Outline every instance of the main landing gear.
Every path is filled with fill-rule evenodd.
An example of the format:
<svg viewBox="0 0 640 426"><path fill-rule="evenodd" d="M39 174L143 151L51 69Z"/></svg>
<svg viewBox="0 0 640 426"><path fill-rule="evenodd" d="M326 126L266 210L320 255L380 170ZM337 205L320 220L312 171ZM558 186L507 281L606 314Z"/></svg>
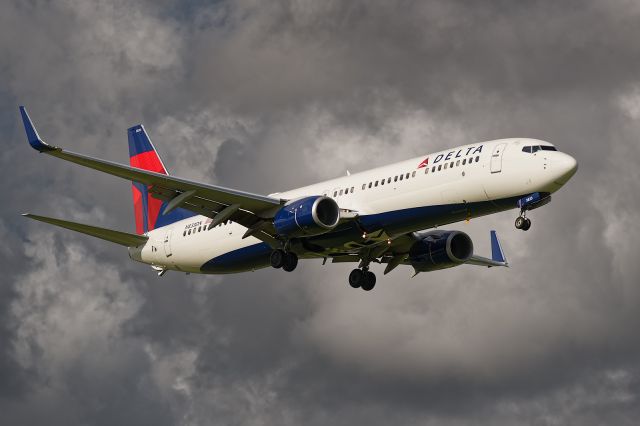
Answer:
<svg viewBox="0 0 640 426"><path fill-rule="evenodd" d="M375 287L376 281L376 277L374 273L369 271L369 267L362 267L364 268L352 270L349 276L349 283L351 287L356 288L361 288L366 291L370 291Z"/></svg>
<svg viewBox="0 0 640 426"><path fill-rule="evenodd" d="M525 216L525 211L521 211L520 215L515 221L515 227L518 229L525 231L529 230L531 226L531 220Z"/></svg>
<svg viewBox="0 0 640 426"><path fill-rule="evenodd" d="M297 266L298 262L298 256L294 253L290 252L286 252L280 249L276 249L271 252L270 259L271 266L276 269L281 268L286 271L289 272L293 271Z"/></svg>

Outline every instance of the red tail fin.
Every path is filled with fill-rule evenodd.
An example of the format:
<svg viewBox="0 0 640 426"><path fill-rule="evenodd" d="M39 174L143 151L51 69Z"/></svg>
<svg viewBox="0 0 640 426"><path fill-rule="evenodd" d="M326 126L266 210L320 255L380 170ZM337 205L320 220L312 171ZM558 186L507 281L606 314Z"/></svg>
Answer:
<svg viewBox="0 0 640 426"><path fill-rule="evenodd" d="M165 215L161 214L167 203L151 196L147 185L132 181L133 200L137 234L142 234L158 228L195 215L190 211L178 208ZM137 125L128 129L128 135L130 166L162 174L168 174L164 165L142 125Z"/></svg>

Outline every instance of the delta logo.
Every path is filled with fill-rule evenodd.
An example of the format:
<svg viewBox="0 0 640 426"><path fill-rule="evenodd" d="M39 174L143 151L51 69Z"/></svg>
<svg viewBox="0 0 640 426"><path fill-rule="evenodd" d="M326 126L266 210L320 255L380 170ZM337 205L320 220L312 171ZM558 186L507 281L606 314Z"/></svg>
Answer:
<svg viewBox="0 0 640 426"><path fill-rule="evenodd" d="M448 161L452 159L456 159L472 155L480 154L482 151L483 145L478 146L474 146L468 147L465 154L463 149L451 151L446 154L439 154L434 158L433 164L437 163L444 159L444 161ZM418 165L418 169L427 167L429 163L429 157L428 157Z"/></svg>
<svg viewBox="0 0 640 426"><path fill-rule="evenodd" d="M420 163L417 168L419 169L422 168L427 167L429 163L429 157L428 157Z"/></svg>

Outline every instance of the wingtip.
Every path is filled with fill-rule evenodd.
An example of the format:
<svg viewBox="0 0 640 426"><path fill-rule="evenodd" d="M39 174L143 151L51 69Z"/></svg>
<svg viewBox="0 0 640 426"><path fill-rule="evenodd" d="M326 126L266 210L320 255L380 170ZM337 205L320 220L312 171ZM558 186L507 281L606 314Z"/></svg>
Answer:
<svg viewBox="0 0 640 426"><path fill-rule="evenodd" d="M42 140L39 135L32 121L29 116L25 106L21 105L19 108L25 130L29 144L35 149L40 152L54 150L55 148L49 145Z"/></svg>
<svg viewBox="0 0 640 426"><path fill-rule="evenodd" d="M491 230L490 233L491 244L492 254L492 260L504 263L504 265L508 267L508 263L500 242L498 238L496 230Z"/></svg>

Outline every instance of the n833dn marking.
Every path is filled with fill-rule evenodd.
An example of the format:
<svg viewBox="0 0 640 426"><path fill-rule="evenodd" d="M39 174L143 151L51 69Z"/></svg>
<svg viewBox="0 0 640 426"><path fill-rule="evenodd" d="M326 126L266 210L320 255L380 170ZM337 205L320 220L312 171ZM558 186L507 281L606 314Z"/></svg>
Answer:
<svg viewBox="0 0 640 426"><path fill-rule="evenodd" d="M37 151L131 181L136 225L135 234L31 214L25 216L126 246L132 259L150 265L161 277L168 269L189 273L223 274L250 271L270 266L290 272L296 268L299 259L318 259L358 263L347 279L352 287L369 291L375 286L376 278L369 268L372 263L385 264L384 275L401 265L411 265L415 274L467 264L487 267L509 266L494 230L490 232L491 258L474 255L472 240L465 232L433 228L512 209L520 210L514 226L525 231L532 227L526 212L549 203L552 194L563 186L577 171L577 160L544 141L525 138L502 139L463 146L299 188L265 196L170 176L142 125L128 128L130 166L71 152L46 143L41 139L24 107L19 107L29 143Z"/></svg>

